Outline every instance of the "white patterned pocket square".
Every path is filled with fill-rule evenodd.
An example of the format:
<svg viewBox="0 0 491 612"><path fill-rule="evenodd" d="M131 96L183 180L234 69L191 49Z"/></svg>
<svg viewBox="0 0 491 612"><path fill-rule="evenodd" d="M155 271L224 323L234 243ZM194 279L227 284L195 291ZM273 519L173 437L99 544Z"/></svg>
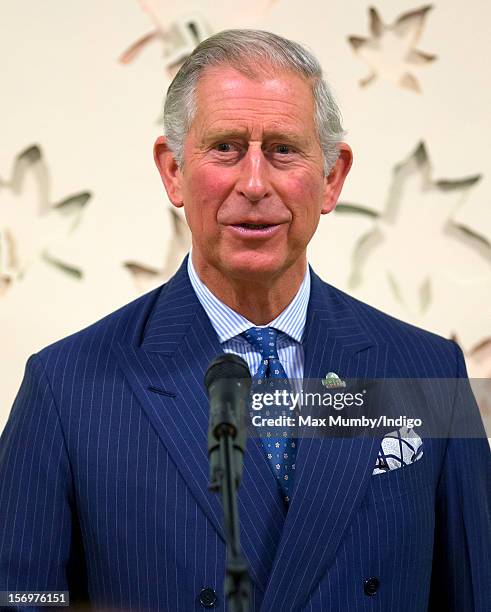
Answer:
<svg viewBox="0 0 491 612"><path fill-rule="evenodd" d="M381 474L388 471L395 470L419 460L423 455L423 442L419 435L412 429L406 427L402 427L398 430L386 434L382 440L377 459L376 465L371 475Z"/></svg>

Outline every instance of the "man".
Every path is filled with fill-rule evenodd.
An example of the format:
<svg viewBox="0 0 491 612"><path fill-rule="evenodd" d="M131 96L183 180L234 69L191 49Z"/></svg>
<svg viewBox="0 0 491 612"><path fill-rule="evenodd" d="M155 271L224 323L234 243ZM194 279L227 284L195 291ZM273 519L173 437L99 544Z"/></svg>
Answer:
<svg viewBox="0 0 491 612"><path fill-rule="evenodd" d="M69 590L73 600L89 600L94 607L105 609L195 610L210 607L224 611L225 544L219 498L208 490L209 471L207 453L208 404L202 378L211 359L225 351L244 356L256 380L269 377L323 379L329 371L342 378L465 378L463 355L454 343L397 321L325 284L307 267L306 248L321 217L334 209L353 157L345 142L338 112L316 60L301 46L265 31L225 31L200 44L170 85L165 106L165 137L158 137L153 155L172 204L183 208L192 234L192 254L168 283L81 331L31 356L0 447L0 498L3 526L0 538L0 590ZM265 440L249 437L238 498L242 546L251 571L253 610L455 610L490 610L490 457L485 439L427 439L412 465L400 460L397 469L380 470L381 437L295 439L287 435L278 454ZM444 408L459 413L459 403Z"/></svg>

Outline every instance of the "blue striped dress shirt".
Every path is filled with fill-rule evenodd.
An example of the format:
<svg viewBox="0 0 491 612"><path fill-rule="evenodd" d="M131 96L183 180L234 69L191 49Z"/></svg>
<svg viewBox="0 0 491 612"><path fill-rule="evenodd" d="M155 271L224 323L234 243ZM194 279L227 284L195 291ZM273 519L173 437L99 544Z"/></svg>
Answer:
<svg viewBox="0 0 491 612"><path fill-rule="evenodd" d="M251 344L240 334L255 325L246 318L226 305L213 294L200 279L192 263L192 252L188 259L188 272L191 284L212 325L216 332L224 352L234 353L245 359L252 376L257 371L261 357L259 352L255 351ZM280 332L278 336L278 355L288 377L292 381L294 388L303 377L304 369L304 352L302 341L306 320L307 310L310 294L310 275L308 267L303 280L297 293L291 302L276 318L266 325L255 327L273 327Z"/></svg>

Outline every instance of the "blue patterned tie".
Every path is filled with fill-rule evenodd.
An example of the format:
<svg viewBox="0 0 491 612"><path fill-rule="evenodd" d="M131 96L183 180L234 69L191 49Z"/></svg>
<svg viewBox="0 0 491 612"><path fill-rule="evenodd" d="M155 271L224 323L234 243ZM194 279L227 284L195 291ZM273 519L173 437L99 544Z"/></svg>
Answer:
<svg viewBox="0 0 491 612"><path fill-rule="evenodd" d="M271 432L267 432L267 437L261 439L274 475L283 494L284 501L289 502L295 468L297 445L297 439L288 438L288 431L282 431L282 437L274 437ZM277 330L270 327L252 327L242 334L261 355L261 362L257 371L253 377L253 391L266 391L266 389L258 389L257 384L261 384L266 379L287 379L287 375L279 359L277 349Z"/></svg>

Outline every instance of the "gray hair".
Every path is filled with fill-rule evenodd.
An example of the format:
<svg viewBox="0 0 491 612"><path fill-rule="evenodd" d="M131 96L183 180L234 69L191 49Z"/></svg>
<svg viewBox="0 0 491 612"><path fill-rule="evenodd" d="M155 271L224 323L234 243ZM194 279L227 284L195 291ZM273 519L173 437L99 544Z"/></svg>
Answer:
<svg viewBox="0 0 491 612"><path fill-rule="evenodd" d="M169 147L174 154L178 166L182 168L184 141L196 113L195 93L199 77L207 67L223 65L230 66L252 78L257 77L260 71L265 71L269 67L286 71L293 71L311 82L315 110L314 119L324 159L324 171L327 176L335 163L339 154L338 144L342 139L345 133L342 127L340 111L328 86L323 78L322 69L317 59L301 45L272 33L259 30L229 29L212 36L200 43L182 65L168 89L164 109L164 129Z"/></svg>

